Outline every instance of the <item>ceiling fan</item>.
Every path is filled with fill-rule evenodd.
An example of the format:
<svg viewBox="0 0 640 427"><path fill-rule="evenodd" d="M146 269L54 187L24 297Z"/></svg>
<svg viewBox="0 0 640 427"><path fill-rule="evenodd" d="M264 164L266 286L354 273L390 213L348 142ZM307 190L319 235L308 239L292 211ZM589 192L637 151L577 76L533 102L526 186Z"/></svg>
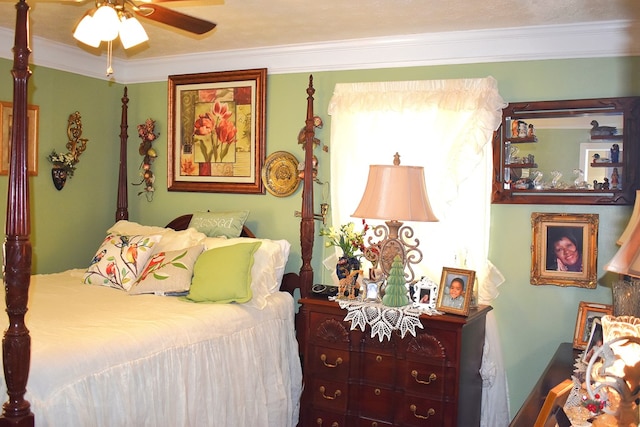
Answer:
<svg viewBox="0 0 640 427"><path fill-rule="evenodd" d="M157 3L182 1L180 0L143 0L137 3L132 0L108 0L104 1L96 1L96 8L105 4L111 5L117 10L127 11L129 9L139 16L199 35L204 34L212 30L216 27L215 23L178 12L158 5Z"/></svg>
<svg viewBox="0 0 640 427"><path fill-rule="evenodd" d="M95 7L86 12L74 30L73 37L85 44L96 48L105 40L108 44L108 58L107 77L114 73L111 65L112 53L112 41L119 36L122 44L125 49L135 46L148 40L146 32L135 16L139 16L154 21L198 35L204 34L212 30L216 27L215 23L192 16L158 5L157 3L182 0L142 0L138 2L131 0L95 0Z"/></svg>

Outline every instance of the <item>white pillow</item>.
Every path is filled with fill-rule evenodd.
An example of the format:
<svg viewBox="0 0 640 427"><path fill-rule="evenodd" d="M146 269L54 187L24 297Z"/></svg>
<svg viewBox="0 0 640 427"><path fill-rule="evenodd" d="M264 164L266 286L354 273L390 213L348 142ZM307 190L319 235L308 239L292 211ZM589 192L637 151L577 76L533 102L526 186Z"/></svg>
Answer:
<svg viewBox="0 0 640 427"><path fill-rule="evenodd" d="M194 228L189 228L185 230L177 231L170 228L166 228L155 226L147 226L126 220L120 220L113 225L107 232L107 234L144 235L158 235L162 236L161 240L154 246L153 254L163 251L165 252L179 250L194 246L203 243L207 236L203 233L199 232Z"/></svg>
<svg viewBox="0 0 640 427"><path fill-rule="evenodd" d="M205 250L238 244L258 241L262 243L254 255L254 264L251 270L252 281L251 286L253 297L249 302L245 303L260 309L263 309L266 305L266 297L270 294L278 291L283 277L291 246L289 242L285 240L280 240L260 239L244 237L226 239L218 238L205 238Z"/></svg>

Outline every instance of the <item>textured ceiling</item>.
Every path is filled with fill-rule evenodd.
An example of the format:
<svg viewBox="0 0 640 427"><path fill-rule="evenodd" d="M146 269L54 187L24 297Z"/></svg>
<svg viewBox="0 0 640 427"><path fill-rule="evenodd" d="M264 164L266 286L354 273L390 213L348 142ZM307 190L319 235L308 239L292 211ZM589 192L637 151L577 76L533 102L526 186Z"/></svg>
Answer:
<svg viewBox="0 0 640 427"><path fill-rule="evenodd" d="M140 18L151 39L147 43L126 52L119 46L114 47L114 56L139 59L180 55L192 53L244 49L378 37L470 30L565 24L618 20L640 20L640 1L635 0L421 0L321 0L313 2L308 0L234 0L194 1L189 0L162 3L167 7L218 23L217 28L206 35L197 36ZM99 49L85 48L71 37L72 29L85 12L93 6L93 0L78 3L31 0L31 35L82 48L89 52L99 53L105 50L103 45ZM0 0L0 27L13 28L15 17L15 0Z"/></svg>

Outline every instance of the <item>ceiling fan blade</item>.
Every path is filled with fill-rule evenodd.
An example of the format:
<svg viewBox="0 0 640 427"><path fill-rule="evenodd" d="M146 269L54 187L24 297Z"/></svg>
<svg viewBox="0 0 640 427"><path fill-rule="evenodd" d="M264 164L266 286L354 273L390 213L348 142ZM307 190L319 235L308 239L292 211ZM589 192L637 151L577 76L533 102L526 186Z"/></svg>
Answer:
<svg viewBox="0 0 640 427"><path fill-rule="evenodd" d="M212 30L216 27L215 23L184 14L152 3L145 3L137 6L134 10L135 13L145 18L168 25L196 34L204 34Z"/></svg>

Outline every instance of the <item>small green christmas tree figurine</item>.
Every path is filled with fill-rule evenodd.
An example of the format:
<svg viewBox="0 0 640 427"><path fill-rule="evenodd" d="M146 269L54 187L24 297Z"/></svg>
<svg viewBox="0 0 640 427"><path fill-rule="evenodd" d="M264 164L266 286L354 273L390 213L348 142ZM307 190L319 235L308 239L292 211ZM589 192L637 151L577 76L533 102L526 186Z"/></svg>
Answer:
<svg viewBox="0 0 640 427"><path fill-rule="evenodd" d="M395 255L387 281L387 285L385 289L385 294L382 301L384 305L392 307L401 307L409 304L409 300L407 294L406 283L404 277L404 270L402 261L399 255Z"/></svg>

